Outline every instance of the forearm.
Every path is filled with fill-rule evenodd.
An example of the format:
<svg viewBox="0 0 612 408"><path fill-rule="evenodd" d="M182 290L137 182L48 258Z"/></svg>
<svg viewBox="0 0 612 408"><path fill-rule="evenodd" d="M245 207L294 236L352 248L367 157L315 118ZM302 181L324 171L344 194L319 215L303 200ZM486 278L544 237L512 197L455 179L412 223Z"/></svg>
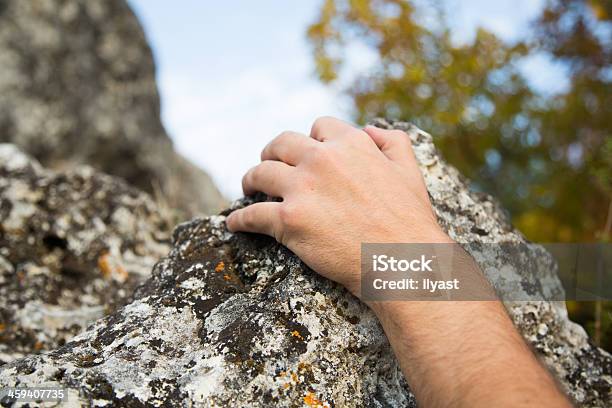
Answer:
<svg viewBox="0 0 612 408"><path fill-rule="evenodd" d="M558 389L552 377L539 363L511 322L502 304L496 301L457 301L409 302L381 302L370 305L380 320L407 379L419 402L427 407L465 406L469 407L512 406L571 406Z"/></svg>

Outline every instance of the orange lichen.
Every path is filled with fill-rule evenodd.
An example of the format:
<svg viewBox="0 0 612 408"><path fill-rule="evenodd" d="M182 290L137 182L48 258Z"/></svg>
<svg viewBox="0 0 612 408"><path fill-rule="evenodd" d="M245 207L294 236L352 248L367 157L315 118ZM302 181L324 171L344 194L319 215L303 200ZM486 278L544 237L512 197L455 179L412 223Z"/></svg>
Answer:
<svg viewBox="0 0 612 408"><path fill-rule="evenodd" d="M34 349L38 351L42 349L44 346L44 345L41 341L37 341L34 345Z"/></svg>
<svg viewBox="0 0 612 408"><path fill-rule="evenodd" d="M5 325L2 323L0 323L0 332L4 331L5 329Z"/></svg>
<svg viewBox="0 0 612 408"><path fill-rule="evenodd" d="M112 269L110 265L110 262L108 253L104 253L98 257L98 266L102 274L102 275L105 279L109 279L111 277L112 273Z"/></svg>
<svg viewBox="0 0 612 408"><path fill-rule="evenodd" d="M216 265L215 270L215 272L221 272L225 269L225 265L223 261L221 261Z"/></svg>
<svg viewBox="0 0 612 408"><path fill-rule="evenodd" d="M226 274L223 277L223 279L227 281L231 281L232 279L232 277Z"/></svg>
<svg viewBox="0 0 612 408"><path fill-rule="evenodd" d="M101 272L103 277L108 280L110 279L114 279L120 282L124 282L128 279L128 274L124 267L107 252L106 252L99 256L98 261L98 266Z"/></svg>
<svg viewBox="0 0 612 408"><path fill-rule="evenodd" d="M305 404L311 407L324 407L327 405L324 405L321 401L317 399L314 393L310 392L308 392L303 398Z"/></svg>
<svg viewBox="0 0 612 408"><path fill-rule="evenodd" d="M295 330L291 332L291 335L294 337L296 337L302 340L304 340L302 336L299 332L300 331Z"/></svg>

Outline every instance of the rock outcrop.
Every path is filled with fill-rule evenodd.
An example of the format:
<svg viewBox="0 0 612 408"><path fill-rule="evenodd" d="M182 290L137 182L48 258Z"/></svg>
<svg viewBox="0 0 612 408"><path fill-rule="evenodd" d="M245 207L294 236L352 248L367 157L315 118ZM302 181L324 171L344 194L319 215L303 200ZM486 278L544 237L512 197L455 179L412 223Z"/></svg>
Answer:
<svg viewBox="0 0 612 408"><path fill-rule="evenodd" d="M310 271L297 257L271 239L257 235L228 233L222 215L186 222L175 229L171 253L154 266L153 276L134 293L134 301L93 325L64 346L45 354L30 356L0 367L0 386L60 385L69 389L68 398L83 405L170 406L412 406L416 404L377 320L368 308L342 288ZM568 320L563 302L525 301L505 304L520 331L580 406L611 406L612 360L609 354L593 346L582 329ZM409 133L440 223L457 242L524 242L524 238L509 225L493 198L471 192L458 172L440 159L428 135L405 122L392 125ZM529 245L521 256L508 259L478 257L478 262L486 273L502 261L506 263L505 276L519 279L538 276L555 283L555 267L550 256L538 245ZM531 287L532 295L537 295L538 287ZM488 274L494 284L498 275ZM247 205L248 199L236 204ZM378 126L391 126L381 121Z"/></svg>
<svg viewBox="0 0 612 408"><path fill-rule="evenodd" d="M213 184L209 176L175 152L160 120L160 102L155 80L154 61L141 27L124 0L93 1L79 0L36 1L32 0L1 0L0 5L0 142L14 143L45 165L55 169L67 169L79 164L86 164L106 173L118 176L144 191L161 194L172 208L180 209L187 216L213 213L224 207L224 200Z"/></svg>
<svg viewBox="0 0 612 408"><path fill-rule="evenodd" d="M62 345L99 318L124 304L136 286L149 277L153 265L170 250L170 222L149 196L115 178L97 173L91 168L83 167L64 173L55 173L44 169L34 160L19 151L14 145L0 144L0 365L25 355L55 348Z"/></svg>

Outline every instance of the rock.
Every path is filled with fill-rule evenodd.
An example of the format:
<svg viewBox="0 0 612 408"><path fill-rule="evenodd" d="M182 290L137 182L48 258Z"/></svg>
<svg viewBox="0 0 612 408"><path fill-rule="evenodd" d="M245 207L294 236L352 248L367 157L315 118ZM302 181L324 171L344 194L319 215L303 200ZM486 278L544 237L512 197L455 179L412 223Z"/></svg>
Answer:
<svg viewBox="0 0 612 408"><path fill-rule="evenodd" d="M69 399L79 405L181 406L417 406L378 322L369 309L342 288L310 271L290 252L267 237L227 232L223 215L186 222L175 229L171 253L155 266L152 277L134 293L134 301L111 315L100 320L69 343L49 353L27 357L0 368L0 386L52 384L68 388ZM507 303L507 307L518 328L560 380L563 387L582 406L611 406L611 355L593 346L582 329L568 320L563 303L532 301ZM409 133L440 223L458 242L524 242L524 238L510 226L493 198L469 191L464 179L437 155L430 136L405 122L392 125ZM530 244L520 258L505 259L507 276L525 277L542 276L556 283L553 260L540 246ZM486 272L501 259L480 257L477 261ZM379 120L378 126L389 127L388 123ZM250 204L248 198L236 205Z"/></svg>
<svg viewBox="0 0 612 408"><path fill-rule="evenodd" d="M1 0L0 8L0 142L14 143L47 166L56 169L69 169L78 164L86 164L106 173L120 177L141 190L162 195L172 208L180 209L187 215L215 213L224 206L225 202L208 175L175 152L160 120L160 102L155 80L154 61L141 27L124 0L93 1L78 0L46 1L22 0Z"/></svg>
<svg viewBox="0 0 612 408"><path fill-rule="evenodd" d="M44 169L34 160L19 151L14 145L0 144L0 365L27 354L55 348L64 344L94 321L125 303L137 285L149 277L154 263L169 252L170 223L149 196L112 177L96 173L93 169L83 167L64 173L55 173Z"/></svg>

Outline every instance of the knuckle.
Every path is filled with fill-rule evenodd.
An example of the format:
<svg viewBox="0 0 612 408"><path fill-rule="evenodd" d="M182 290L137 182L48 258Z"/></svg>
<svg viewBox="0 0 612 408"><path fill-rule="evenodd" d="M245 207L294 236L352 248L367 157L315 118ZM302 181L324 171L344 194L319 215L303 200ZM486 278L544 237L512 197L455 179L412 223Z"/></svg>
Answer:
<svg viewBox="0 0 612 408"><path fill-rule="evenodd" d="M260 160L262 161L266 159L266 157L270 156L271 150L272 148L271 143L268 143L262 150L260 156Z"/></svg>
<svg viewBox="0 0 612 408"><path fill-rule="evenodd" d="M310 157L314 157L320 155L325 148L322 143L316 143L306 148L305 155L305 156Z"/></svg>
<svg viewBox="0 0 612 408"><path fill-rule="evenodd" d="M253 177L254 168L252 168L248 170L243 177L242 182L243 180L243 185L251 184Z"/></svg>
<svg viewBox="0 0 612 408"><path fill-rule="evenodd" d="M275 138L275 141L278 143L285 141L290 138L292 137L293 133L294 132L286 130L282 132Z"/></svg>
<svg viewBox="0 0 612 408"><path fill-rule="evenodd" d="M314 145L309 153L309 157L312 162L316 165L324 164L328 162L331 158L332 153L328 147L321 144L322 145Z"/></svg>
<svg viewBox="0 0 612 408"><path fill-rule="evenodd" d="M282 226L286 229L295 229L299 225L299 221L301 217L300 211L296 205L288 203L285 203L279 207L279 219Z"/></svg>
<svg viewBox="0 0 612 408"><path fill-rule="evenodd" d="M278 135L271 140L264 148L261 153L261 161L266 160L266 157L270 156L274 150L278 150L281 145L290 137L291 131L283 131Z"/></svg>
<svg viewBox="0 0 612 408"><path fill-rule="evenodd" d="M262 170L264 161L262 164L255 166L250 172L250 181L254 184L258 184L261 180Z"/></svg>
<svg viewBox="0 0 612 408"><path fill-rule="evenodd" d="M244 175L242 179L242 184L244 190L245 187L254 186L258 182L259 172L258 167L260 166L255 166L248 170L246 174Z"/></svg>
<svg viewBox="0 0 612 408"><path fill-rule="evenodd" d="M276 175L278 171L277 166L278 162L277 162L273 160L265 160L258 165L258 177L262 177Z"/></svg>
<svg viewBox="0 0 612 408"><path fill-rule="evenodd" d="M405 132L404 131L395 129L390 131L391 135L398 140L399 140L403 143L408 144L406 145L411 145L411 141L409 135Z"/></svg>
<svg viewBox="0 0 612 408"><path fill-rule="evenodd" d="M250 173L250 169L248 172L243 175L242 180L242 185L243 189L248 185L249 181Z"/></svg>
<svg viewBox="0 0 612 408"><path fill-rule="evenodd" d="M248 228L252 228L255 226L255 222L254 211L251 211L247 209L246 209L241 212L242 223L248 230Z"/></svg>
<svg viewBox="0 0 612 408"><path fill-rule="evenodd" d="M318 133L322 131L323 131L327 124L334 120L332 117L328 116L321 116L316 119L313 123L311 133L314 134Z"/></svg>
<svg viewBox="0 0 612 408"><path fill-rule="evenodd" d="M315 189L316 182L315 178L312 174L308 173L303 173L299 178L297 182L298 182L299 187L303 190L307 191L311 191Z"/></svg>
<svg viewBox="0 0 612 408"><path fill-rule="evenodd" d="M356 131L353 136L348 139L350 144L353 145L368 145L372 143L370 136L366 133L362 131L356 129Z"/></svg>

